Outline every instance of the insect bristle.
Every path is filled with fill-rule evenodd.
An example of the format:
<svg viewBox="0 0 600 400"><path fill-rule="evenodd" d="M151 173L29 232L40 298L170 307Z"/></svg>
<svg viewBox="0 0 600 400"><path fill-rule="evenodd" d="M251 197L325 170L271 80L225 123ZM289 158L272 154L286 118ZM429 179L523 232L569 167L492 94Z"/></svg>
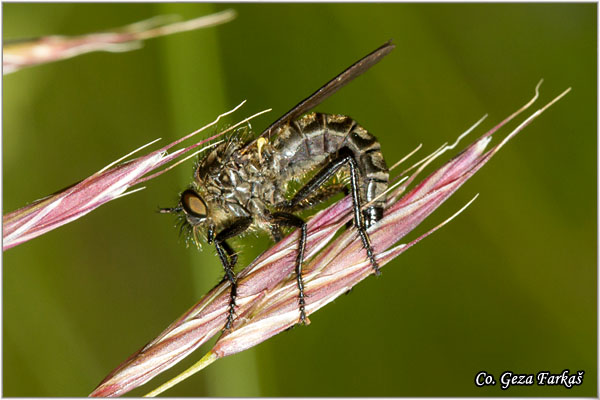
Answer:
<svg viewBox="0 0 600 400"><path fill-rule="evenodd" d="M192 226L188 221L184 213L179 211L176 216L176 221L175 226L178 227L179 235L179 239L183 238L186 248L190 246L190 242L201 250L202 248L201 244L197 239L194 234L194 230Z"/></svg>
<svg viewBox="0 0 600 400"><path fill-rule="evenodd" d="M250 136L251 131L251 127L249 123L247 125L239 127L232 132L226 139L227 145L226 149L229 150L231 145L245 142Z"/></svg>

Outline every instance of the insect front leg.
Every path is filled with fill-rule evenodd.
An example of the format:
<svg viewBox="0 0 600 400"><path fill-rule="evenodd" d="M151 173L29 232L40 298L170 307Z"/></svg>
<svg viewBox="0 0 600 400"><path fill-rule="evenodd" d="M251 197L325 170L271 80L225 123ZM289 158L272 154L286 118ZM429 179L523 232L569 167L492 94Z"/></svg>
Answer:
<svg viewBox="0 0 600 400"><path fill-rule="evenodd" d="M374 256L374 252L368 235L363 213L361 211L361 203L359 191L359 168L357 163L351 150L347 148L340 149L336 158L334 159L313 177L306 185L302 187L290 201L286 202L284 208L289 209L294 209L299 204L307 198L330 179L341 167L347 164L350 170L350 175L351 191L353 203L354 225L356 226L363 245L367 253L368 258L376 275L380 275L380 268Z"/></svg>
<svg viewBox="0 0 600 400"><path fill-rule="evenodd" d="M302 275L302 264L303 264L307 233L306 224L300 217L286 212L276 212L271 215L271 221L274 225L289 227L295 227L300 229L300 236L295 270L298 289L299 291L298 301L299 305L300 317L299 321L302 325L306 323L304 285Z"/></svg>
<svg viewBox="0 0 600 400"><path fill-rule="evenodd" d="M244 217L236 220L229 226L214 236L214 232L211 228L209 231L208 240L209 243L214 242L218 255L222 263L225 273L223 280L227 279L230 283L231 288L230 295L229 311L225 330L230 329L235 318L235 311L237 292L237 282L236 275L234 271L234 267L237 261L237 254L225 240L237 236L245 231L251 225L252 221L252 217Z"/></svg>

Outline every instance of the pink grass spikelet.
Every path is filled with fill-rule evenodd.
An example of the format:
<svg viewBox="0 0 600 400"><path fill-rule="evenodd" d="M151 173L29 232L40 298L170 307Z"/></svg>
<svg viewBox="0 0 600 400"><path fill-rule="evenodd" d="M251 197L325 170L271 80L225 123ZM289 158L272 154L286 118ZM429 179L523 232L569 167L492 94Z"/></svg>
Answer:
<svg viewBox="0 0 600 400"><path fill-rule="evenodd" d="M247 122L251 119L269 110L262 111L206 139L184 148L168 153L170 149L200 132L216 124L223 117L235 111L245 103L243 101L239 106L221 115L213 122L165 146L146 155L121 163L120 162L136 152L156 142L152 142L117 160L91 176L69 187L3 216L3 251L25 242L81 217L107 202L131 193L139 189L126 192L131 187L157 177L190 157L181 158L192 151ZM177 159L175 163L161 170L157 169ZM215 143L204 147L200 151L208 148Z"/></svg>
<svg viewBox="0 0 600 400"><path fill-rule="evenodd" d="M232 9L182 22L172 22L173 16L159 16L105 32L70 37L54 35L26 41L8 42L3 47L3 74L8 74L28 67L70 58L95 51L118 52L124 52L139 49L142 45L142 41L150 38L214 26L230 21L235 17L235 13Z"/></svg>
<svg viewBox="0 0 600 400"><path fill-rule="evenodd" d="M298 323L298 294L294 273L296 251L298 244L297 232L293 232L261 255L238 275L238 284L236 318L231 329L222 334L212 349L198 362L182 374L151 392L150 396L158 394L222 357L240 352L262 342ZM404 244L397 244L447 199L513 137L551 105L567 93L570 88L530 116L497 145L486 151L492 134L529 107L538 96L537 86L536 95L530 102L479 138L456 156L406 192L407 188L431 161L453 146L445 146L428 158L389 194L383 218L368 230L378 263L382 266L450 221L451 217L427 232ZM311 314L346 292L374 272L355 229L348 229L333 239L339 230L352 218L352 199L347 197L314 215L308 222L305 264L303 268L306 297L306 315ZM155 339L131 356L106 377L90 396L119 396L141 385L178 362L222 330L226 322L229 298L229 283L224 281L213 289Z"/></svg>
<svg viewBox="0 0 600 400"><path fill-rule="evenodd" d="M105 203L120 196L141 177L157 166L163 158L163 152L153 152L151 154L104 171L101 171L58 193L47 197L6 215L3 218L3 251L43 234L57 227L70 222L86 214Z"/></svg>

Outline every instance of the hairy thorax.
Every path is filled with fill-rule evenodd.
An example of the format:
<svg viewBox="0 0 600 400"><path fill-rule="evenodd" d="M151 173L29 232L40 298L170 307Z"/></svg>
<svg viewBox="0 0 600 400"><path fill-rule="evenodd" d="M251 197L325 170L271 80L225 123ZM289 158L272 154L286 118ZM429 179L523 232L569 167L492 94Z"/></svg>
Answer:
<svg viewBox="0 0 600 400"><path fill-rule="evenodd" d="M200 161L196 173L195 188L206 201L210 212L209 216L214 224L218 227L227 226L229 222L241 217L253 217L253 228L265 229L269 226L268 215L273 210L275 205L285 201L284 194L288 183L281 180L278 173L279 167L278 157L273 157L273 147L268 143L261 143L259 151L255 145L242 150L244 143L239 139L235 137L219 145Z"/></svg>

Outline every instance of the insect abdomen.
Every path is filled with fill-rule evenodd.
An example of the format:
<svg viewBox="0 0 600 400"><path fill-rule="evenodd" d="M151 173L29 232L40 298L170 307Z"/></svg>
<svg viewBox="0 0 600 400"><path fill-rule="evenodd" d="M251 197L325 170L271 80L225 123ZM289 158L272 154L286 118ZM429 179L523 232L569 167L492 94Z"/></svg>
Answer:
<svg viewBox="0 0 600 400"><path fill-rule="evenodd" d="M381 151L381 147L376 138L350 118L342 115L333 115L317 113L311 113L281 128L277 138L273 145L280 158L279 165L282 174L290 176L300 176L306 171L322 164L338 153L341 148L347 148L352 152L359 168L360 176L360 189L361 197L365 203L372 201L384 192L388 188L389 175L387 167ZM365 212L367 227L381 218L384 204L386 199L383 194Z"/></svg>

